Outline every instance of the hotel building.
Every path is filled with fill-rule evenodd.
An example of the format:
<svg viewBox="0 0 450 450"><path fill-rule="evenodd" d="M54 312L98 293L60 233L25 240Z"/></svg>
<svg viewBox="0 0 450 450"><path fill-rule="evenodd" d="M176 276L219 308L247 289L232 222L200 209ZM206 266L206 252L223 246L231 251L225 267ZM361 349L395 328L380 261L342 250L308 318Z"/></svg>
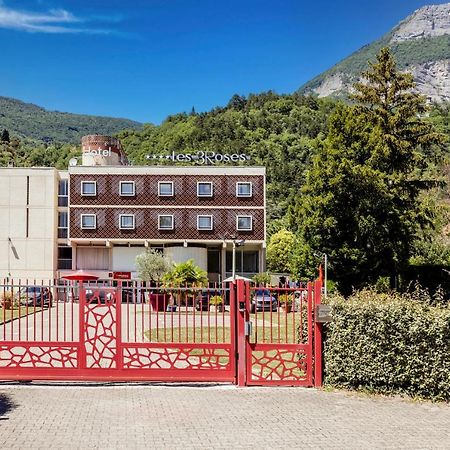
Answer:
<svg viewBox="0 0 450 450"><path fill-rule="evenodd" d="M101 279L122 278L136 278L135 257L149 248L158 249L176 263L192 259L207 272L210 282L219 282L231 274L233 240L241 243L236 252L236 274L249 276L265 270L265 169L261 167L197 165L188 166L170 165L133 166L129 164L118 140L107 136L85 136L82 141L82 161L72 161L67 171L59 171L53 168L0 168L0 277L37 279L58 278L73 270L82 269L97 274ZM237 160L236 155L230 155L231 161Z"/></svg>

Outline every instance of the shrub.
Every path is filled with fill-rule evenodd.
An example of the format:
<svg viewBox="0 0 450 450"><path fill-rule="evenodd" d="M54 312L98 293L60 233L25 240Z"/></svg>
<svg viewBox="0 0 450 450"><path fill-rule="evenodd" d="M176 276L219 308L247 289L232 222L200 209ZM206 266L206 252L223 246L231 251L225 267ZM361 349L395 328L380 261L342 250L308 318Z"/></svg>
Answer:
<svg viewBox="0 0 450 450"><path fill-rule="evenodd" d="M364 290L354 294L346 300L342 297L336 296L328 300L332 307L333 320L326 328L325 350L324 354L325 368L325 383L338 387L367 390L382 393L399 393L437 400L450 400L450 308L446 306L432 306L427 302L418 301L411 294L385 293L377 293L373 290Z"/></svg>
<svg viewBox="0 0 450 450"><path fill-rule="evenodd" d="M293 295L289 294L281 294L283 295L279 295L278 300L280 305L292 305L293 303Z"/></svg>
<svg viewBox="0 0 450 450"><path fill-rule="evenodd" d="M267 272L263 273L256 274L252 277L252 281L257 285L265 285L270 284L271 280L270 274Z"/></svg>
<svg viewBox="0 0 450 450"><path fill-rule="evenodd" d="M209 304L212 305L219 306L223 304L223 300L221 296L215 295L217 296L212 296L209 300Z"/></svg>
<svg viewBox="0 0 450 450"><path fill-rule="evenodd" d="M171 285L178 286L202 286L208 282L207 273L202 269L198 266L195 265L194 260L191 259L185 262L174 264L171 271L166 273L163 277L163 281Z"/></svg>

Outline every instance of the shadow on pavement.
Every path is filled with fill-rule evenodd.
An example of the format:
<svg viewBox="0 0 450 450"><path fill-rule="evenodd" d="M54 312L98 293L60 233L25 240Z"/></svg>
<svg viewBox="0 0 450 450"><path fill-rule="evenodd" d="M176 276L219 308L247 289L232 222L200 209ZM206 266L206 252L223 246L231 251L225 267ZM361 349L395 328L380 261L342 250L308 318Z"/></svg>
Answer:
<svg viewBox="0 0 450 450"><path fill-rule="evenodd" d="M30 386L55 387L119 387L158 387L177 388L181 387L200 388L231 387L236 386L231 383L203 382L158 382L154 381L150 382L133 381L127 382L111 382L79 381L81 382L73 381L53 381L49 382L43 381L28 382L10 381L2 381L0 385L8 385L21 386L26 385Z"/></svg>
<svg viewBox="0 0 450 450"><path fill-rule="evenodd" d="M17 407L17 406L11 399L8 395L4 393L0 393L0 420L8 420L8 418L4 416L11 411Z"/></svg>

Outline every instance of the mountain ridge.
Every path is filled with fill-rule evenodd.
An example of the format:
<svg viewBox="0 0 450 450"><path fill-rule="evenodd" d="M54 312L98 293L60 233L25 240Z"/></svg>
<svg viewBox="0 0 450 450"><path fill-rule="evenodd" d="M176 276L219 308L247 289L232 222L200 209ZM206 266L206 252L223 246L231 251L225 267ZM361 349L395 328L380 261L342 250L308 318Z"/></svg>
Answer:
<svg viewBox="0 0 450 450"><path fill-rule="evenodd" d="M11 135L24 139L46 143L57 142L79 144L82 136L89 134L114 134L125 129L138 129L142 128L142 123L128 119L56 111L52 111L35 104L10 97L0 96L0 130L7 129Z"/></svg>
<svg viewBox="0 0 450 450"><path fill-rule="evenodd" d="M400 69L410 71L413 75L417 85L417 89L431 101L450 101L450 3L438 5L427 5L415 11L378 39L369 44L365 45L300 87L298 92L302 94L313 94L323 97L331 96L336 97L346 96L351 91L353 83L360 80L359 75L363 70L367 69L367 61L373 61L381 48L387 46L391 48Z"/></svg>

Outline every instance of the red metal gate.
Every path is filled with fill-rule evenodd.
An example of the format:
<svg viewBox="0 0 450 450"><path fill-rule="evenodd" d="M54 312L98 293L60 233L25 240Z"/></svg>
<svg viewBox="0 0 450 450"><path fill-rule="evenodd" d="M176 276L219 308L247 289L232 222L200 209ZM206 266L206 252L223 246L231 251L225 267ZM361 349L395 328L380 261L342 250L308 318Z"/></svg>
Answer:
<svg viewBox="0 0 450 450"><path fill-rule="evenodd" d="M228 286L222 285L206 289L189 287L177 288L134 285L126 287L113 287L99 284L78 286L70 284L46 283L3 283L0 289L0 379L7 380L90 380L205 381L228 382L244 385L266 384L311 386L313 382L313 321L314 285L293 289L254 288L239 279ZM291 311L281 308L284 302L291 305Z"/></svg>

